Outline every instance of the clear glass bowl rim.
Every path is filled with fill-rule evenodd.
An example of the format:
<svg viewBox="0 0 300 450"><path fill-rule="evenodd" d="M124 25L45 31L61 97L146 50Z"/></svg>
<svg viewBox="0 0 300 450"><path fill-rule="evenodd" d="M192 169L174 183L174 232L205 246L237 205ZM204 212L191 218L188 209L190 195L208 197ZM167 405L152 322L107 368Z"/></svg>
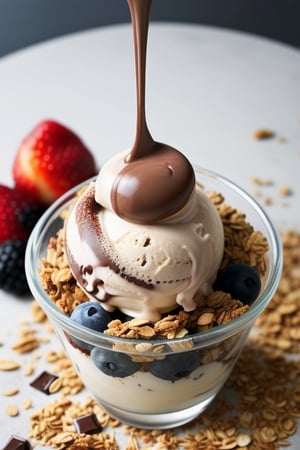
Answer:
<svg viewBox="0 0 300 450"><path fill-rule="evenodd" d="M266 227L269 244L272 249L272 268L265 286L259 297L244 314L222 325L181 338L156 340L126 339L128 343L138 343L145 342L153 344L171 345L175 343L192 340L195 347L200 348L204 346L215 344L237 333L255 320L266 307L277 289L281 274L282 264L282 250L280 238L278 233L265 211L245 190L225 177L207 169L194 165L195 172L211 179L217 179L248 202L260 217ZM40 265L39 256L39 250L48 221L56 211L62 212L68 201L72 199L77 191L83 186L95 180L94 176L71 189L58 199L45 211L35 226L28 240L25 258L25 269L29 286L34 297L45 312L52 319L65 331L78 338L101 347L111 348L113 343L117 341L124 342L124 338L119 338L89 329L71 320L67 315L63 314L55 304L47 295L42 286L37 269Z"/></svg>

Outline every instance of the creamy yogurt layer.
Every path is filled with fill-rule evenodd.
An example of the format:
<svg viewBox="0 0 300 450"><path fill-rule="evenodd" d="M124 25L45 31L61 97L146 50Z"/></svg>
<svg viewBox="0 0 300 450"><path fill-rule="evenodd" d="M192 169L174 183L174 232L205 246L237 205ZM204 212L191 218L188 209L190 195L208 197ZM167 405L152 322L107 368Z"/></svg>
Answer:
<svg viewBox="0 0 300 450"><path fill-rule="evenodd" d="M97 368L90 356L72 345L64 335L63 339L64 345L78 372L85 385L99 401L108 405L112 404L116 408L126 410L129 404L132 412L144 414L157 414L169 411L172 412L193 406L198 403L201 403L215 395L220 389L225 382L232 368L234 362L231 358L227 362L221 361L213 361L207 364L202 364L188 375L173 382L161 379L153 375L147 371L138 371L131 375L126 377L112 377L107 375Z"/></svg>

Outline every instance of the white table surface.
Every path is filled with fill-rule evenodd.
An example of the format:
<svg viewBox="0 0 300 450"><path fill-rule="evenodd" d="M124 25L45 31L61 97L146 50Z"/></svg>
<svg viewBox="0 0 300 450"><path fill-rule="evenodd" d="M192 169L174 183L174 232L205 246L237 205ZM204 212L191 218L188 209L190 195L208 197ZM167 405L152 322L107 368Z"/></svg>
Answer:
<svg viewBox="0 0 300 450"><path fill-rule="evenodd" d="M297 49L272 41L245 34L207 27L178 24L150 24L147 71L147 110L149 126L154 137L182 150L194 163L221 173L239 184L251 193L257 189L251 181L252 177L273 181L272 186L260 188L262 193L261 202L269 196L274 203L266 208L275 225L282 231L290 227L299 229L300 115L300 53ZM100 165L111 156L132 144L135 130L135 86L132 37L130 25L121 25L84 32L46 42L15 53L0 60L0 183L12 184L11 165L20 140L43 118L54 118L73 128L88 144ZM25 437L28 430L28 416L33 410L23 411L16 419L8 418L4 412L5 405L12 403L20 404L24 397L33 399L34 409L53 400L31 389L28 379L19 371L10 373L0 372L0 391L18 385L21 393L12 398L0 396L0 449L14 432ZM6 344L0 348L0 359L17 357L10 347L16 340L16 335L21 317L30 317L29 307L30 301L22 301L0 291L0 340ZM268 128L276 132L276 137L265 142L252 139L252 132L259 128ZM283 200L279 195L278 188L283 185L293 189L293 195ZM293 440L292 449L300 448L300 430ZM49 348L60 347L53 336ZM127 439L119 435L124 447Z"/></svg>

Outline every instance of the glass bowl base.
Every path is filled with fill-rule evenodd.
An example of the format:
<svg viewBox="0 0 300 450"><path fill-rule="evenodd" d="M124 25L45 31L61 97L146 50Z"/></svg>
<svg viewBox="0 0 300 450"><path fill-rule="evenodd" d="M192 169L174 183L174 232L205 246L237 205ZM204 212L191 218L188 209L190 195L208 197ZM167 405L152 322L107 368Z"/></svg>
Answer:
<svg viewBox="0 0 300 450"><path fill-rule="evenodd" d="M113 406L96 398L100 405L105 409L108 414L126 424L137 428L150 429L167 429L181 426L191 421L204 411L213 400L216 394L214 394L200 403L191 407L174 412L160 413L154 414L146 413L146 414L130 412Z"/></svg>

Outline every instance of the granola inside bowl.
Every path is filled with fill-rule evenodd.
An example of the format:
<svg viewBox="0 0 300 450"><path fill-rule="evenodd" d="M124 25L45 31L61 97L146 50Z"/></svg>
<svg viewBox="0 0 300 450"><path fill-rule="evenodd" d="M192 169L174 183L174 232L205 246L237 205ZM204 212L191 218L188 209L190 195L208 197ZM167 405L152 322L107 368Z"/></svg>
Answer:
<svg viewBox="0 0 300 450"><path fill-rule="evenodd" d="M196 168L196 174L207 194L213 201L221 217L225 239L225 247L220 271L233 264L240 264L254 268L259 274L261 285L257 298L250 304L219 289L215 289L206 295L202 294L197 295L197 308L189 312L179 307L154 321L140 317L130 317L116 311L106 321L105 329L83 325L80 320L74 320L77 310L89 320L97 322L98 307L78 285L71 271L65 256L64 237L64 220L71 204L82 187L75 188L54 204L40 220L30 238L26 256L26 270L30 287L34 296L49 317L66 351L83 382L102 406L113 416L127 423L144 428L169 428L186 423L202 412L217 394L227 379L238 357L255 320L270 301L277 287L281 271L281 249L279 237L264 212L251 197L234 184L216 174ZM86 185L94 182L90 180Z"/></svg>

